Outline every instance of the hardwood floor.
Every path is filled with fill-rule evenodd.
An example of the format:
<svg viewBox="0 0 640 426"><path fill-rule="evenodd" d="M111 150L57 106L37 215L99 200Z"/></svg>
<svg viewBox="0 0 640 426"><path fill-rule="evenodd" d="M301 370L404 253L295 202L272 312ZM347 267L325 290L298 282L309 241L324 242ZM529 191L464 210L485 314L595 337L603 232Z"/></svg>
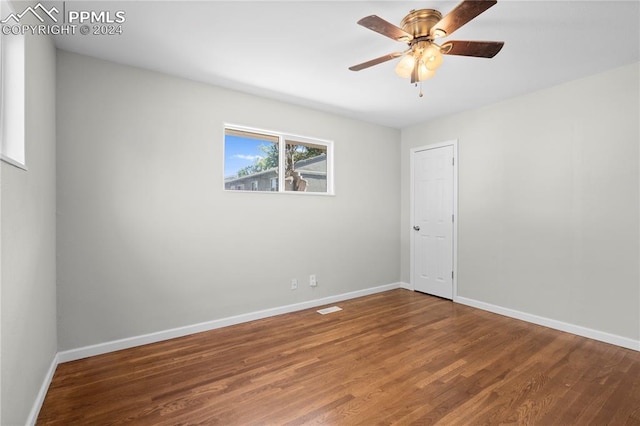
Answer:
<svg viewBox="0 0 640 426"><path fill-rule="evenodd" d="M527 323L406 290L396 290L339 303L342 311L322 316L312 309L58 365L38 419L38 425L96 425L129 423L145 425L265 425L308 424L342 425L409 424L477 425L494 424L579 425L640 425L640 353Z"/></svg>

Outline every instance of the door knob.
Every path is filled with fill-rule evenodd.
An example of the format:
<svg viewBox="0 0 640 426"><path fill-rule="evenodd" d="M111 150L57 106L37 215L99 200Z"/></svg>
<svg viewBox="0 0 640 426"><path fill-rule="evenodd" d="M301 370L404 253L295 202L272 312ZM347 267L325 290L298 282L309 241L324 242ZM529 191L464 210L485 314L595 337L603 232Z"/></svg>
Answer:
<svg viewBox="0 0 640 426"><path fill-rule="evenodd" d="M418 225L414 226L413 225L413 229L416 231L419 231L420 230L420 226L416 226Z"/></svg>

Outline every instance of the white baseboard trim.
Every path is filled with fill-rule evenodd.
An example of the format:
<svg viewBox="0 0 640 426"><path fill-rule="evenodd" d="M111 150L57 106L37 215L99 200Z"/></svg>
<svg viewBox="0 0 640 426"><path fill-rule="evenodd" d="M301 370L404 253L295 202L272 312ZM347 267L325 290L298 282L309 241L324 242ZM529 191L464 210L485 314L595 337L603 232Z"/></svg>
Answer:
<svg viewBox="0 0 640 426"><path fill-rule="evenodd" d="M35 425L38 416L41 408L44 402L47 392L52 381L56 368L58 364L58 354L54 355L54 356L49 368L43 381L28 417L28 418L25 424L29 426Z"/></svg>
<svg viewBox="0 0 640 426"><path fill-rule="evenodd" d="M611 344L630 349L640 351L640 340L636 340L629 338L568 323L515 310L464 297L456 296L454 302L462 304L498 314L532 323L565 332Z"/></svg>
<svg viewBox="0 0 640 426"><path fill-rule="evenodd" d="M129 348L162 341L233 325L320 306L400 288L402 283L394 283L385 285L298 303L234 316L176 328L102 343L64 351L58 353L57 358L59 363L67 362Z"/></svg>
<svg viewBox="0 0 640 426"><path fill-rule="evenodd" d="M399 284L400 288L413 291L415 290L411 284L409 283L404 282L400 282Z"/></svg>

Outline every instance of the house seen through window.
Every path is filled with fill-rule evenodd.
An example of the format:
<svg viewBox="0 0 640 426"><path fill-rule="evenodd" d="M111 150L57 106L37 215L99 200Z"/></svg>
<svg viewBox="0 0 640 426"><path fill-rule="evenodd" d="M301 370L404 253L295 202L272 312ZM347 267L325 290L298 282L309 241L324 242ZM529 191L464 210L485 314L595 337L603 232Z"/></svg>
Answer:
<svg viewBox="0 0 640 426"><path fill-rule="evenodd" d="M235 191L288 192L331 194L333 190L331 171L332 142L269 132L256 131L232 127L225 127L224 162L224 189Z"/></svg>

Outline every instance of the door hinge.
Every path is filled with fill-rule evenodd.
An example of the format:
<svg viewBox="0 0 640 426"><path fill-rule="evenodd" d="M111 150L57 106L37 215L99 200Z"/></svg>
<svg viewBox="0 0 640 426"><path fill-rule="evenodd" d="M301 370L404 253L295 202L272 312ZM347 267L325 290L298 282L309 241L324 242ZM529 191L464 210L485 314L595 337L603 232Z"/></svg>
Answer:
<svg viewBox="0 0 640 426"><path fill-rule="evenodd" d="M452 158L452 166L456 165L455 164L455 158Z"/></svg>
<svg viewBox="0 0 640 426"><path fill-rule="evenodd" d="M453 270L451 274L452 280L454 279L454 272Z"/></svg>
<svg viewBox="0 0 640 426"><path fill-rule="evenodd" d="M452 222L454 222L454 214L452 214Z"/></svg>

